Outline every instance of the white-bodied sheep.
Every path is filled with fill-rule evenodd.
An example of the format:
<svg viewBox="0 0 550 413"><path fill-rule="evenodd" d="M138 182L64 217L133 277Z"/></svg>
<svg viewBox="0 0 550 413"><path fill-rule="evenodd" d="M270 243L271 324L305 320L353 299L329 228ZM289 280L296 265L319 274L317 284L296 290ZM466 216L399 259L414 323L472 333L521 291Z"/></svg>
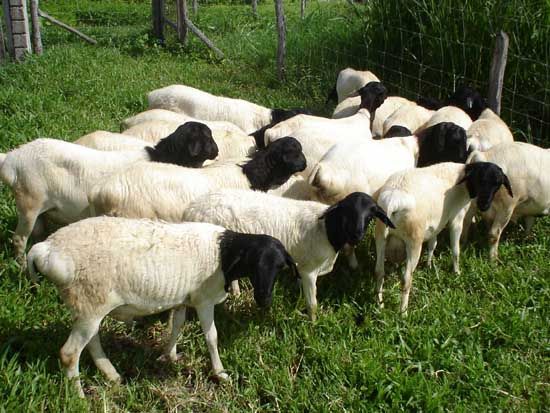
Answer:
<svg viewBox="0 0 550 413"><path fill-rule="evenodd" d="M337 77L336 83L327 100L327 102L331 100L337 100L337 104L341 102L351 94L357 91L371 81L380 82L380 79L373 73L369 71L359 71L352 68L347 68L340 71Z"/></svg>
<svg viewBox="0 0 550 413"><path fill-rule="evenodd" d="M377 223L375 233L377 257L375 271L377 280L376 295L379 305L383 305L382 293L384 278L384 267L386 240L388 236L403 240L407 258L405 269L401 284L401 300L400 311L405 314L407 310L410 291L412 283L412 275L418 263L423 242L428 241L428 264L431 265L432 256L437 243L437 236L445 227L449 226L454 272L459 273L460 236L462 231L463 220L471 199L476 198L478 203L485 209L489 207L496 191L503 185L510 191L510 185L506 176L498 166L485 162L466 165L453 163L445 163L402 171L391 176L374 196L396 227L390 230Z"/></svg>
<svg viewBox="0 0 550 413"><path fill-rule="evenodd" d="M13 238L16 255L21 260L24 256L27 241L41 214L45 214L53 222L67 224L89 216L88 205L88 196L93 185L111 175L127 168L133 163L144 160L199 166L207 159L214 159L217 155L217 146L209 135L210 131L203 125L190 123L188 127L181 129L152 148L148 147L135 151L121 151L105 152L92 149L55 139L39 139L23 145L0 157L0 179L13 190L18 212L18 223ZM153 165L153 161L143 166Z"/></svg>
<svg viewBox="0 0 550 413"><path fill-rule="evenodd" d="M444 106L436 111L424 125L420 130L422 130L435 125L439 123L446 122L451 122L467 130L472 124L472 120L468 114L461 109L457 107L453 106Z"/></svg>
<svg viewBox="0 0 550 413"><path fill-rule="evenodd" d="M277 123L280 116L285 117L289 113L297 114L301 110L293 110L271 109L240 99L236 99L213 95L192 87L181 85L171 85L148 93L149 108L159 108L171 110L189 115L198 119L218 121L227 121L236 125L249 134L271 123Z"/></svg>
<svg viewBox="0 0 550 413"><path fill-rule="evenodd" d="M80 145L90 148L103 151L119 151L138 150L150 145L150 143L141 139L123 134L99 130L83 136L76 140L74 143Z"/></svg>
<svg viewBox="0 0 550 413"><path fill-rule="evenodd" d="M429 120L435 111L426 108L414 102L410 102L412 103L403 105L396 109L383 123L383 131L382 136L385 138L400 136L409 136L413 134Z"/></svg>
<svg viewBox="0 0 550 413"><path fill-rule="evenodd" d="M94 215L108 215L132 218L142 218L159 219L172 222L181 222L184 211L192 200L208 192L225 188L238 188L265 191L275 188L285 183L291 175L305 168L305 160L300 144L290 137L278 141L261 151L256 152L251 158L242 160L239 165L232 162L220 162L201 169L184 168L157 164L144 169L142 165L135 165L102 181L91 191L90 202Z"/></svg>
<svg viewBox="0 0 550 413"><path fill-rule="evenodd" d="M391 225L385 214L368 195L361 193L351 194L340 202L329 207L317 202L293 200L256 192L237 190L225 190L217 192L212 192L197 199L189 205L183 216L185 221L207 222L216 223L234 231L268 234L280 240L297 264L300 271L305 298L310 318L315 320L317 307L316 290L316 278L331 271L340 250L348 245L354 245L361 241L372 218L376 217Z"/></svg>
<svg viewBox="0 0 550 413"><path fill-rule="evenodd" d="M61 362L69 379L73 379L80 395L84 396L79 377L79 361L82 350L87 347L95 364L109 380L119 381L121 377L103 351L98 333L101 320L108 315L127 322L136 317L162 312L169 309L176 309L170 340L164 352L172 361L177 359L176 344L180 329L184 322L186 306L195 308L207 342L214 375L223 380L228 378L219 356L217 345L217 332L214 320L214 306L226 300L229 283L243 275L249 276L254 289L254 296L259 306L270 305L275 276L285 267L289 267L297 274L295 263L278 240L264 235L239 234L211 224L197 223L171 224L151 221L104 217L83 220L61 229L42 242L35 245L28 253L28 267L34 277L37 270L55 284L63 300L71 311L74 321L70 335L60 351Z"/></svg>
<svg viewBox="0 0 550 413"><path fill-rule="evenodd" d="M514 142L495 146L484 152L473 152L467 162L475 162L484 161L491 162L499 166L508 177L513 191L513 197L502 189L495 194L494 200L489 209L481 212L483 219L487 221L489 226L490 259L496 259L498 255L498 246L501 234L510 220L515 221L523 217L526 222L526 231L530 230L536 216L550 214L550 167L550 151L527 143ZM465 226L469 227L472 218L467 217ZM481 209L478 201L477 208Z"/></svg>

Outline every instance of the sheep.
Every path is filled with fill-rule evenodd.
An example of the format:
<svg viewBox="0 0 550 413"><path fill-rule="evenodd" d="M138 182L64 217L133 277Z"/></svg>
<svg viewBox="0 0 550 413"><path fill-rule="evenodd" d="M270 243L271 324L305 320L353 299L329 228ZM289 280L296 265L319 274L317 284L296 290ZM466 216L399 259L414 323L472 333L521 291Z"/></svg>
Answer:
<svg viewBox="0 0 550 413"><path fill-rule="evenodd" d="M495 194L494 200L489 209L484 209L478 204L472 203L473 209L465 220L465 235L471 221L471 216L475 211L475 207L481 211L482 218L488 223L489 229L490 259L496 260L498 256L498 246L501 234L510 220L515 221L523 217L526 222L526 231L530 230L536 216L546 215L550 214L550 178L547 172L550 168L550 151L527 143L514 142L495 146L484 152L476 151L472 153L468 159L467 163L485 161L495 163L505 172L510 181L514 196L509 192L501 190Z"/></svg>
<svg viewBox="0 0 550 413"><path fill-rule="evenodd" d="M174 122L178 124L182 124L189 121L194 121L204 123L213 131L221 130L234 132L237 133L244 133L244 131L233 123L224 121L214 121L202 120L191 117L184 114L162 109L150 109L152 110L147 110L126 119L121 122L121 132L141 123L152 121L159 121Z"/></svg>
<svg viewBox="0 0 550 413"><path fill-rule="evenodd" d="M435 112L434 110L430 110L413 102L412 103L403 105L396 109L383 123L383 129L382 136L385 138L400 136L410 136L427 122Z"/></svg>
<svg viewBox="0 0 550 413"><path fill-rule="evenodd" d="M137 164L107 178L96 185L91 192L89 199L92 215L107 215L131 218L142 218L159 219L172 222L180 222L184 211L192 200L208 192L224 188L238 188L265 191L275 188L285 183L291 175L305 168L306 162L299 143L291 137L278 141L264 149L253 154L251 158L238 165L232 162L213 164L206 168L198 169L175 167L171 165L151 165L147 168Z"/></svg>
<svg viewBox="0 0 550 413"><path fill-rule="evenodd" d="M356 245L364 236L371 219L375 217L381 220L387 225L394 226L386 215L368 195L363 193L353 193L339 202L329 207L318 202L293 200L256 192L237 190L224 190L206 194L190 203L183 216L183 220L195 222L208 222L223 226L231 230L267 234L279 239L296 262L300 271L304 294L310 319L315 320L317 311L316 278L331 271L340 250L349 245Z"/></svg>
<svg viewBox="0 0 550 413"><path fill-rule="evenodd" d="M451 122L467 130L472 124L472 120L468 114L461 109L457 107L453 106L444 106L437 110L421 128L417 129L417 132L442 122Z"/></svg>
<svg viewBox="0 0 550 413"><path fill-rule="evenodd" d="M289 112L294 114L299 113L300 109L295 110L271 109L243 100L217 96L208 93L188 86L180 85L172 85L163 88L154 90L148 94L148 104L151 109L157 108L168 109L201 119L207 120L228 121L236 125L249 134L272 122L277 123L280 116L286 117Z"/></svg>
<svg viewBox="0 0 550 413"><path fill-rule="evenodd" d="M453 123L441 123L427 129L417 136L399 137L364 142L352 141L341 142L333 146L314 167L309 177L309 183L313 186L316 200L327 203L332 203L336 202L352 192L358 191L374 194L393 173L406 169L431 165L440 162L465 162L467 157L466 146L466 135L463 129Z"/></svg>
<svg viewBox="0 0 550 413"><path fill-rule="evenodd" d="M343 119L336 119L326 118L308 115L298 115L279 123L273 127L265 131L265 142L267 144L280 137L297 135L301 129L317 130L325 136L342 136L346 138L356 137L370 139L372 136L370 130L371 123L376 111L384 101L387 91L383 84L379 82L371 82L366 85L357 91L360 97L360 107L356 114L350 117Z"/></svg>
<svg viewBox="0 0 550 413"><path fill-rule="evenodd" d="M137 151L125 151L105 152L92 149L64 141L46 138L34 140L0 156L0 179L13 190L18 212L18 224L12 239L17 257L24 268L24 253L28 238L38 221L37 229L41 226L40 215L45 214L48 219L61 224L67 224L88 216L88 195L93 185L110 175L123 170L138 161L154 161L146 165L152 165L156 162L175 163L181 165L199 166L203 161L217 157L217 147L209 134L210 130L203 125L191 122L184 125L172 135L161 141L153 148L147 147Z"/></svg>
<svg viewBox="0 0 550 413"><path fill-rule="evenodd" d="M331 100L337 101L337 104L341 102L351 94L355 92L370 82L374 81L376 82L380 82L380 80L376 75L369 71L359 71L352 68L347 68L340 71L337 77L336 83L333 89L327 99L327 103Z"/></svg>
<svg viewBox="0 0 550 413"><path fill-rule="evenodd" d="M423 242L428 241L428 265L431 266L433 253L437 243L437 236L445 227L449 226L454 272L459 273L460 236L462 231L463 220L471 199L476 198L481 209L487 210L490 206L496 191L503 185L512 194L509 179L496 164L480 162L466 165L454 163L443 163L423 168L410 169L393 174L373 197L385 211L396 227L389 230L378 223L375 228L376 251L377 255L375 268L376 280L376 296L379 306L383 306L382 292L384 279L384 265L386 241L389 236L402 240L406 250L406 266L401 282L401 298L400 311L406 316L412 281L412 275L418 263Z"/></svg>
<svg viewBox="0 0 550 413"><path fill-rule="evenodd" d="M73 143L97 150L106 151L119 151L138 150L150 145L150 143L141 139L119 133L115 133L106 131L98 130L83 136L73 142Z"/></svg>
<svg viewBox="0 0 550 413"><path fill-rule="evenodd" d="M159 121L146 121L131 128L121 134L102 131L98 131L84 136L76 141L75 143L101 150L124 150L124 148L138 148L139 145L146 146L151 143L155 143L174 132L181 125L175 122ZM255 141L253 137L247 135L242 132L237 132L219 129L214 129L211 134L218 147L218 152L217 161L246 157L256 150Z"/></svg>
<svg viewBox="0 0 550 413"><path fill-rule="evenodd" d="M217 345L217 332L214 320L214 306L226 300L229 283L244 275L250 277L256 303L260 306L270 305L276 274L288 266L299 277L295 263L279 241L269 236L236 233L214 225L202 223L186 223L176 224L106 217L85 219L58 230L45 241L33 246L28 255L28 268L34 278L37 270L55 284L64 302L71 311L74 320L70 335L60 351L60 359L68 378L73 380L80 397L84 397L79 377L79 361L82 350L87 347L96 366L110 381L120 381L121 377L103 351L98 332L101 321L108 315L128 323L133 317L158 313L170 309L176 309L170 338L163 353L171 360L177 360L176 344L180 329L185 321L186 307L192 307L196 309L209 350L214 376L221 380L228 380L219 356Z"/></svg>
<svg viewBox="0 0 550 413"><path fill-rule="evenodd" d="M489 108L484 98L474 89L470 87L462 85L456 89L454 93L448 98L448 103L463 109L471 118L474 121L467 130L468 142L468 147L470 151L478 150L485 151L494 146L504 143L511 143L514 141L512 133L504 121L494 112Z"/></svg>

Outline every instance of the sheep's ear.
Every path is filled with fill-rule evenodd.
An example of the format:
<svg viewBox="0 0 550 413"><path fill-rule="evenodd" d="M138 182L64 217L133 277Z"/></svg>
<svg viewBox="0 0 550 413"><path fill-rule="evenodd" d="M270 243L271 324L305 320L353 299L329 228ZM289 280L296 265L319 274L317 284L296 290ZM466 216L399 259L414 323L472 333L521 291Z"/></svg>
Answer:
<svg viewBox="0 0 550 413"><path fill-rule="evenodd" d="M374 215L387 226L395 230L395 226L392 222L388 217L385 212L381 207L377 205L376 208Z"/></svg>
<svg viewBox="0 0 550 413"><path fill-rule="evenodd" d="M472 172L471 164L467 164L465 168L465 173L462 179L459 180L456 185L459 185L468 180L469 177L471 176Z"/></svg>
<svg viewBox="0 0 550 413"><path fill-rule="evenodd" d="M508 178L504 173L503 175L503 184L505 187L511 198L512 197L513 199L513 194L510 182Z"/></svg>

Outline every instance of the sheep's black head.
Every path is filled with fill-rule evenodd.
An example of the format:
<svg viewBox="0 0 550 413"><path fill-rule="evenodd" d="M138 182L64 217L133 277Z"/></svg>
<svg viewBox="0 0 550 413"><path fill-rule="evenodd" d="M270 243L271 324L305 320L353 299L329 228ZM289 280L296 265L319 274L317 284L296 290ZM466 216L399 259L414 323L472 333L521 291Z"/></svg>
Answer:
<svg viewBox="0 0 550 413"><path fill-rule="evenodd" d="M280 109L272 109L271 122L271 127L281 122L300 114L312 115L312 112L309 110L304 108L284 109Z"/></svg>
<svg viewBox="0 0 550 413"><path fill-rule="evenodd" d="M151 161L158 162L169 163L189 167L201 167L204 161L208 159L215 159L218 155L218 148L216 142L213 140L211 130L204 124L197 122L187 122L180 126L169 136L159 141L154 148L148 147L145 148L149 156Z"/></svg>
<svg viewBox="0 0 550 413"><path fill-rule="evenodd" d="M437 110L444 106L442 102L438 99L434 98L420 96L416 101L417 105L418 105L430 110Z"/></svg>
<svg viewBox="0 0 550 413"><path fill-rule="evenodd" d="M225 280L225 290L228 291L231 282L242 277L249 277L254 290L254 297L258 306L265 307L271 305L273 288L277 274L288 266L297 278L301 277L295 263L279 240L267 235L245 234L227 230L220 236L220 250L222 269Z"/></svg>
<svg viewBox="0 0 550 413"><path fill-rule="evenodd" d="M380 107L383 103L387 96L387 90L385 86L380 82L373 81L368 83L357 91L357 94L361 97L361 101L360 108L366 108L369 112L372 120L374 118L376 109Z"/></svg>
<svg viewBox="0 0 550 413"><path fill-rule="evenodd" d="M451 162L464 163L468 157L466 131L461 127L451 122L441 122L422 131L419 135L419 154L417 167L423 167L442 162Z"/></svg>
<svg viewBox="0 0 550 413"><path fill-rule="evenodd" d="M477 198L477 206L482 212L487 211L490 207L495 194L500 188L502 184L506 189L509 195L513 197L511 185L509 180L500 167L495 164L488 162L474 162L465 166L465 176L456 184L459 185L465 182L471 199Z"/></svg>
<svg viewBox="0 0 550 413"><path fill-rule="evenodd" d="M403 126L399 125L394 125L385 133L384 138L398 137L411 136L412 132L407 128Z"/></svg>
<svg viewBox="0 0 550 413"><path fill-rule="evenodd" d="M338 251L347 244L354 245L360 242L364 236L371 220L376 217L389 227L396 228L383 211L369 195L361 192L354 192L345 197L344 199L328 208L320 218L325 220L327 235L329 241L335 250Z"/></svg>
<svg viewBox="0 0 550 413"><path fill-rule="evenodd" d="M457 87L453 94L450 95L446 103L451 106L455 106L465 111L474 121L478 119L481 114L488 106L486 101L477 90L469 86L463 85Z"/></svg>
<svg viewBox="0 0 550 413"><path fill-rule="evenodd" d="M250 161L241 166L251 185L251 189L265 191L275 188L285 183L293 174L305 170L306 166L306 160L302 150L301 144L295 139L291 137L284 137L273 142L264 149L259 150L253 154Z"/></svg>

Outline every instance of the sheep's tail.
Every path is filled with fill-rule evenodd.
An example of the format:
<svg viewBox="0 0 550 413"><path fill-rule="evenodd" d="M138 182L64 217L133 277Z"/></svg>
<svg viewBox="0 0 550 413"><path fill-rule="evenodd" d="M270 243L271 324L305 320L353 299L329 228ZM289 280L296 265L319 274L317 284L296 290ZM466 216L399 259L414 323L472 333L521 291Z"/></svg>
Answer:
<svg viewBox="0 0 550 413"><path fill-rule="evenodd" d="M27 265L29 273L31 279L36 282L38 281L37 272L41 273L52 282L58 286L66 286L74 280L75 272L70 269L71 266L66 259L62 259L58 254L52 251L50 242L47 240L34 245L27 254Z"/></svg>
<svg viewBox="0 0 550 413"><path fill-rule="evenodd" d="M385 211L387 216L397 226L398 214L405 212L414 208L416 204L414 197L408 193L398 189L392 189L381 192L378 198L378 205Z"/></svg>
<svg viewBox="0 0 550 413"><path fill-rule="evenodd" d="M16 174L14 170L7 163L6 165L7 154L3 153L0 153L0 180L12 188L16 180Z"/></svg>

